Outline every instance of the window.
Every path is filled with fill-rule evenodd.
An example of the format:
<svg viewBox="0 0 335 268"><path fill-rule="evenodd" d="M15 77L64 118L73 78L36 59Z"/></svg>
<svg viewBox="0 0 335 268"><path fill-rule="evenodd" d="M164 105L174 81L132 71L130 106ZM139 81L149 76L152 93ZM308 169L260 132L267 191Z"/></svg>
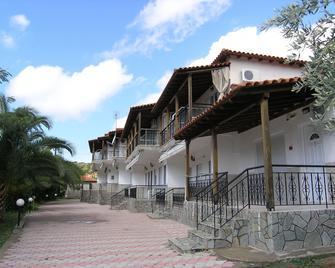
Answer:
<svg viewBox="0 0 335 268"><path fill-rule="evenodd" d="M313 133L310 137L309 141L310 140L312 142L316 140L320 139L320 138L319 134L315 133Z"/></svg>
<svg viewBox="0 0 335 268"><path fill-rule="evenodd" d="M166 185L166 178L167 176L166 165L164 165L163 170L163 185Z"/></svg>

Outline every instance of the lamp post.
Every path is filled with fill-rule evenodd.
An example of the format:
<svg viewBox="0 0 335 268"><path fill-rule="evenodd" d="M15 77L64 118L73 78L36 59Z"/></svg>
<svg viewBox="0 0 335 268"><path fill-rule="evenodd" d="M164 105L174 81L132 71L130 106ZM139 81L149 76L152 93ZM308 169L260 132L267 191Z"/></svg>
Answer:
<svg viewBox="0 0 335 268"><path fill-rule="evenodd" d="M29 212L31 212L33 208L33 204L32 206L34 200L33 197L29 197L28 200L29 204L28 208Z"/></svg>
<svg viewBox="0 0 335 268"><path fill-rule="evenodd" d="M16 204L18 208L18 217L17 226L21 225L20 224L21 210L25 203L25 202L24 200L20 198L20 200L19 198L16 202Z"/></svg>

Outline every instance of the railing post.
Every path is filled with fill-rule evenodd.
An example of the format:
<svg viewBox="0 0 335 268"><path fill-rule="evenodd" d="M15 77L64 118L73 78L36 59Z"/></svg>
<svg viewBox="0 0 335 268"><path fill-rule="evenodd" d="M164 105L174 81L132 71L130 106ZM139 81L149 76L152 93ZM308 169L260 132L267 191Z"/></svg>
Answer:
<svg viewBox="0 0 335 268"><path fill-rule="evenodd" d="M324 184L325 198L326 204L326 208L328 208L327 192L326 177L325 168L323 165L323 170Z"/></svg>
<svg viewBox="0 0 335 268"><path fill-rule="evenodd" d="M247 186L248 192L247 190L248 200L248 207L250 210L250 191L249 184L250 186L249 181L249 170L247 170Z"/></svg>
<svg viewBox="0 0 335 268"><path fill-rule="evenodd" d="M213 202L216 203L217 203L218 183L218 153L217 140L217 136L214 130L214 129L211 130L212 144L212 149L213 167L213 180L212 178L213 184L213 195L214 199Z"/></svg>

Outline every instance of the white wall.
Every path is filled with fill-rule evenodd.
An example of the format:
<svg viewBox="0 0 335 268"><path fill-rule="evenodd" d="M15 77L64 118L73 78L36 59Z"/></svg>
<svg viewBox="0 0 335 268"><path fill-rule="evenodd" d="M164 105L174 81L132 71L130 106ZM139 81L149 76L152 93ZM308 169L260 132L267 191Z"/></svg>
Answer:
<svg viewBox="0 0 335 268"><path fill-rule="evenodd" d="M288 78L297 76L301 76L301 72L302 72L300 67L293 66L276 63L260 62L256 60L237 59L233 58L235 59L230 59L231 64L230 67L230 76L232 84L240 83L242 82L241 75L241 70L246 69L255 70L256 74L255 80L261 81L262 80L284 78Z"/></svg>
<svg viewBox="0 0 335 268"><path fill-rule="evenodd" d="M119 172L119 178L118 183L121 184L130 184L130 173L126 170L125 169L125 164L119 164L118 168Z"/></svg>
<svg viewBox="0 0 335 268"><path fill-rule="evenodd" d="M107 183L118 183L119 174L118 170L117 170L111 166L108 167L107 178Z"/></svg>
<svg viewBox="0 0 335 268"><path fill-rule="evenodd" d="M134 185L144 185L145 183L145 176L144 167L140 166L133 166L131 170L130 169L131 177L131 184Z"/></svg>
<svg viewBox="0 0 335 268"><path fill-rule="evenodd" d="M219 171L227 171L231 174L238 174L248 167L252 167L257 165L257 152L256 147L257 143L261 142L261 127L259 126L239 134L236 132L218 136L219 167ZM289 114L295 114L295 117L287 120L287 115L282 116L274 120L270 121L270 125L271 137L275 137L282 134L284 138L283 150L285 155L286 163L277 163L273 161L273 164L305 164L305 146L304 141L306 138L303 134L304 126L311 124L310 119L310 114L303 114L301 108ZM335 162L335 156L334 152L335 148L335 134L328 134L321 131L319 132L323 137L323 145L325 164L330 164ZM276 159L274 149L272 153L274 159Z"/></svg>
<svg viewBox="0 0 335 268"><path fill-rule="evenodd" d="M167 171L167 183L168 187L185 187L185 152L181 153L183 154L179 154L170 158L166 161Z"/></svg>

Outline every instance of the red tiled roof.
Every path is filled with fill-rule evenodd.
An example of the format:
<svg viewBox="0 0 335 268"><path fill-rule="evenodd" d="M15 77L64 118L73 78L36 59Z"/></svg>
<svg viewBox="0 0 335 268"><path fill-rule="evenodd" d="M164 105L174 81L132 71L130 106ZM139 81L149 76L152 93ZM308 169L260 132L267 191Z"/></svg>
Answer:
<svg viewBox="0 0 335 268"><path fill-rule="evenodd" d="M250 59L256 59L260 61L264 60L266 61L280 63L280 64L293 65L303 66L307 61L299 60L290 60L287 58L268 55L252 53L237 51L226 49L222 49L222 50L219 55L215 58L212 64L218 64L223 61L227 61L229 56L242 57L244 57Z"/></svg>
<svg viewBox="0 0 335 268"><path fill-rule="evenodd" d="M212 106L201 113L190 121L182 128L177 131L174 136L176 137L188 128L194 125L208 114L223 104L231 99L236 93L242 89L247 88L251 88L260 87L268 85L272 86L279 85L294 84L302 80L302 78L300 77L294 77L290 78L284 78L269 80L258 81L248 82L244 82L239 84L235 84L231 85L231 89L228 94L226 94L223 98L219 100Z"/></svg>
<svg viewBox="0 0 335 268"><path fill-rule="evenodd" d="M97 181L94 174L87 174L82 176L81 175L81 180L84 182L95 182Z"/></svg>
<svg viewBox="0 0 335 268"><path fill-rule="evenodd" d="M152 104L146 104L135 106L130 107L126 122L123 130L121 136L121 138L126 138L126 137L128 134L134 121L139 112L144 113L151 113L152 108L154 107L155 103L150 103Z"/></svg>
<svg viewBox="0 0 335 268"><path fill-rule="evenodd" d="M157 114L162 110L176 93L187 77L189 73L193 73L193 77L200 76L205 73L217 68L225 67L226 66L230 66L230 62L226 61L221 63L206 65L196 66L184 67L176 69L174 71L166 86L160 96L157 102L153 108L153 112ZM201 94L209 88L200 86L201 90ZM193 94L196 90L196 84L193 84ZM202 77L203 81L205 79Z"/></svg>

